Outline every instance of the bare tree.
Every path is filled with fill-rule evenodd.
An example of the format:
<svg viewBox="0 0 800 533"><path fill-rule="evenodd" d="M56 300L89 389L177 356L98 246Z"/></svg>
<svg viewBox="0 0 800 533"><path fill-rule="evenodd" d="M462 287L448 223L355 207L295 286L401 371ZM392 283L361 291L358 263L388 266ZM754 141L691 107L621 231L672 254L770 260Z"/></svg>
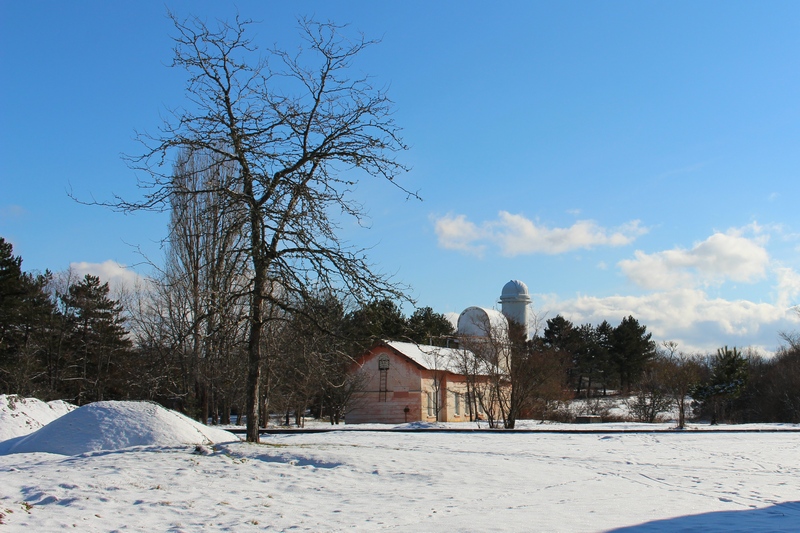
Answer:
<svg viewBox="0 0 800 533"><path fill-rule="evenodd" d="M231 389L241 376L231 376L229 370L236 367L232 360L241 345L246 304L246 257L241 225L240 208L225 196L206 191L236 188L236 168L229 162L218 162L214 153L181 149L174 167L173 178L174 186L183 192L170 198L171 216L166 265L160 280L162 290L170 295L168 300L181 306L172 334L182 346L184 377L184 397L192 399L192 414L205 424L211 414L212 420L217 421L222 404L222 418L228 421L232 396Z"/></svg>
<svg viewBox="0 0 800 533"><path fill-rule="evenodd" d="M466 410L470 421L476 421L481 419L481 413L485 414L482 407L483 398L486 391L483 386L486 374L486 362L477 356L465 346L466 342L453 351L453 367L455 372L465 377L465 398Z"/></svg>
<svg viewBox="0 0 800 533"><path fill-rule="evenodd" d="M778 334L788 345L788 348L792 350L800 350L800 332L796 331L783 331ZM792 307L793 311L800 317L800 304Z"/></svg>
<svg viewBox="0 0 800 533"><path fill-rule="evenodd" d="M505 319L494 323L487 317L481 315L474 317L474 331L479 335L460 335L459 345L465 349L464 356L459 362L460 370L464 372L471 387L474 401L478 409L483 412L490 427L494 428L506 421L511 393L509 378L511 355L507 323Z"/></svg>
<svg viewBox="0 0 800 533"><path fill-rule="evenodd" d="M502 389L506 394L499 395L501 410L504 414L504 428L513 429L520 418L531 413L537 405L543 411L546 404L562 396L566 366L565 361L556 350L550 348L538 338L526 340L524 327L515 321L509 320L508 348L501 353L509 360L503 365L507 370L507 381L510 386Z"/></svg>
<svg viewBox="0 0 800 533"><path fill-rule="evenodd" d="M185 396L185 387L182 388L184 355L181 349L182 339L175 336L176 329L171 319L176 313L170 312L173 301L172 294L166 290L167 286L149 278L138 283L128 295L127 308L130 319L132 336L136 343L137 361L137 370L134 377L128 385L135 393L134 397L154 401L160 401L172 408L181 409L180 403Z"/></svg>
<svg viewBox="0 0 800 533"><path fill-rule="evenodd" d="M539 338L527 339L528 326L506 319L494 322L481 316L473 326L481 335L460 337L460 345L475 354L471 362L467 356L459 360L459 369L467 375L467 381L479 406L485 411L490 427L496 427L501 420L505 429L513 429L522 416L531 414L538 407L543 412L547 403L561 397L565 372L565 361L563 355Z"/></svg>
<svg viewBox="0 0 800 533"><path fill-rule="evenodd" d="M348 371L339 362L333 370L327 372L323 390L323 400L328 411L329 418L332 425L339 424L349 411L361 405L364 400L362 393L366 388L368 381L368 375L361 371ZM341 362L354 360L349 356L341 352L336 354Z"/></svg>
<svg viewBox="0 0 800 533"><path fill-rule="evenodd" d="M438 347L418 344L417 347L423 355L424 360L427 367L431 373L430 388L429 394L431 394L431 408L433 415L438 422L440 419L440 413L446 406L446 402L447 384L446 386L447 373L454 369L450 351L446 351Z"/></svg>
<svg viewBox="0 0 800 533"><path fill-rule="evenodd" d="M251 21L238 19L212 28L198 18L183 20L171 15L176 30L173 66L188 71L187 107L176 109L157 135L141 135L146 151L131 161L133 167L147 172L145 199L133 203L119 198L112 206L122 210L161 208L177 196L198 194L180 187L172 174L161 170L177 149L214 154L216 164L230 165L234 172L231 180L201 192L220 195L234 210L246 241L249 302L247 344L247 441L257 442L264 357L273 352L262 333L272 307L288 309L311 289L344 288L361 302L377 297L403 298L404 289L374 270L361 249L354 249L340 239L335 217L339 212L362 221L365 212L349 193L363 175L393 182L404 167L394 159L397 152L405 149L391 114L391 103L383 90L373 87L368 78L349 76L352 60L375 41L343 38L340 25L300 20L300 31L306 45L296 55L274 47L261 56L255 43L246 34Z"/></svg>
<svg viewBox="0 0 800 533"><path fill-rule="evenodd" d="M631 415L637 422L653 423L658 420L659 415L668 411L673 404L673 400L665 383L666 375L669 370L669 362L659 358L655 358L649 362L642 372L635 386L634 394L625 400Z"/></svg>
<svg viewBox="0 0 800 533"><path fill-rule="evenodd" d="M665 387L678 410L678 429L685 429L687 408L690 403L690 392L700 379L700 363L697 357L687 356L678 350L678 345L673 341L665 341L662 345L663 349L659 357L663 370L663 378Z"/></svg>

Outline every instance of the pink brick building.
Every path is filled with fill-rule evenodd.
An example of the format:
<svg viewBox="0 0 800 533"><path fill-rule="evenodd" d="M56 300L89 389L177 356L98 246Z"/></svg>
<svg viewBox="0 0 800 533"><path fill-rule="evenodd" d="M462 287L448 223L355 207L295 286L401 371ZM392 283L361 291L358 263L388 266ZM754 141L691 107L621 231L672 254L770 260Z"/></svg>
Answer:
<svg viewBox="0 0 800 533"><path fill-rule="evenodd" d="M346 416L346 423L383 423L396 424L419 421L430 422L450 422L471 421L478 417L485 418L479 402L475 401L474 390L476 380L485 382L486 376L473 376L470 383L463 371L466 361L475 357L468 350L438 347L393 341L383 341L375 345L358 360L354 370L365 373L366 383L365 390L356 395Z"/></svg>

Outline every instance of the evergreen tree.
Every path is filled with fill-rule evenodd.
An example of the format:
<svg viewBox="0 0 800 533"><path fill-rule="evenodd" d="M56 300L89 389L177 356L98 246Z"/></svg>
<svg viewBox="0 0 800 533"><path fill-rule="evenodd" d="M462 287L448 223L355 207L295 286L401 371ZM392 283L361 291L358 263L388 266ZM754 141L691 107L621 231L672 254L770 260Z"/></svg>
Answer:
<svg viewBox="0 0 800 533"><path fill-rule="evenodd" d="M346 322L348 335L354 342L352 355L359 354L375 341L383 339L394 340L408 340L408 324L400 309L392 300L384 299L371 302L348 314Z"/></svg>
<svg viewBox="0 0 800 533"><path fill-rule="evenodd" d="M544 346L552 350L560 355L562 360L566 360L569 362L567 371L569 383L575 390L578 390L581 382L581 374L579 368L578 355L581 348L582 340L578 329L568 320L559 314L553 318L546 321L546 327L543 332L542 339Z"/></svg>
<svg viewBox="0 0 800 533"><path fill-rule="evenodd" d="M627 316L614 330L612 338L612 358L618 373L621 387L626 393L630 393L632 384L640 377L646 365L655 355L655 345L651 338L651 334L646 332L646 326L642 325L632 316Z"/></svg>
<svg viewBox="0 0 800 533"><path fill-rule="evenodd" d="M408 335L411 341L422 344L446 345L447 337L451 337L455 335L455 330L451 322L442 314L434 312L431 307L417 308L407 321Z"/></svg>
<svg viewBox="0 0 800 533"><path fill-rule="evenodd" d="M571 322L559 314L553 318L546 321L546 327L543 333L543 340L547 346L559 351L566 351L572 353L576 350L579 344L580 340L577 330Z"/></svg>
<svg viewBox="0 0 800 533"><path fill-rule="evenodd" d="M124 325L123 309L119 302L109 298L109 290L108 283L100 283L99 277L88 274L81 281L70 286L67 293L61 296L66 311L69 335L68 339L72 354L72 370L68 379L73 383L71 390L73 400L80 404L125 396L122 369L126 358L130 353L131 342L127 337L128 333Z"/></svg>
<svg viewBox="0 0 800 533"><path fill-rule="evenodd" d="M605 320L601 325L595 328L590 324L585 324L579 327L577 331L580 340L578 344L574 358L574 366L577 377L576 394L580 395L582 387L585 383L585 392L586 396L592 395L594 389L602 385L604 395L606 390L607 371L609 366L608 361L610 353L609 334L613 329Z"/></svg>
<svg viewBox="0 0 800 533"><path fill-rule="evenodd" d="M51 276L49 272L36 275L22 272L22 258L14 256L12 245L0 237L0 393L13 393L34 396L47 396L51 393L46 378L46 359L50 346L51 324L57 314L47 291Z"/></svg>
<svg viewBox="0 0 800 533"><path fill-rule="evenodd" d="M606 395L608 384L612 382L616 377L616 372L611 357L613 346L614 327L608 322L604 321L596 327L597 352L596 366L603 389L603 395Z"/></svg>
<svg viewBox="0 0 800 533"><path fill-rule="evenodd" d="M694 388L691 395L702 412L710 412L712 424L716 424L720 419L726 419L725 414L730 403L741 395L747 382L748 372L748 361L735 347L732 351L727 346L719 349L711 362L711 376L708 381Z"/></svg>
<svg viewBox="0 0 800 533"><path fill-rule="evenodd" d="M0 237L0 363L8 361L18 349L21 342L19 332L21 310L26 292L23 273L21 268L22 258L14 256L12 245Z"/></svg>

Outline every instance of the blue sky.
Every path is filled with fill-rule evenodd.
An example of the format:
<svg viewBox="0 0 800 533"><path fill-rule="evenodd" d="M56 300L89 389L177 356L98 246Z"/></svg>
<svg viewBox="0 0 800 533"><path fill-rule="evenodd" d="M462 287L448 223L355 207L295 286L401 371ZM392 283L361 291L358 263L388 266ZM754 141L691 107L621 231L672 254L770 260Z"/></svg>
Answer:
<svg viewBox="0 0 800 533"><path fill-rule="evenodd" d="M388 88L409 150L401 159L413 169L401 179L404 186L421 192L424 202L411 201L384 183L363 182L357 193L370 209L371 229L361 231L346 221L343 235L358 246L372 246L371 261L410 286L419 305L456 313L471 305L492 307L509 278L527 283L538 315L544 319L560 313L578 323L608 320L614 325L630 313L646 324L656 340L674 340L684 351L711 350L722 345L776 349L779 331L800 331L800 317L788 308L800 302L800 6L797 2L326 2L180 2L166 3L178 15L196 14L210 20L241 14L259 21L256 40L264 46L297 47L296 16L305 15L341 23L383 41L363 54L354 67ZM13 243L27 270L75 268L130 280L115 264L148 273L136 248L157 262L167 217L162 214L123 215L73 202L66 192L85 198L137 197L136 177L120 156L139 153L135 131L156 131L167 108L183 104L184 74L171 68L171 27L163 2L76 2L0 2L0 125L0 234Z"/></svg>

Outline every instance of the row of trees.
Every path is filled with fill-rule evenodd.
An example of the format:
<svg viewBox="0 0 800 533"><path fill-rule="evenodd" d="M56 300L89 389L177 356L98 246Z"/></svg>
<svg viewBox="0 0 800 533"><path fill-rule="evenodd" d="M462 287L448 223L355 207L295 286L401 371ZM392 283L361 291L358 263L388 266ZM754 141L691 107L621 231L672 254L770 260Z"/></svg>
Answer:
<svg viewBox="0 0 800 533"><path fill-rule="evenodd" d="M711 421L746 422L800 422L800 343L797 335L782 334L786 343L774 357L767 358L751 350L744 354L735 348L722 347L714 354L682 354L675 342L666 342L659 346L654 343L645 327L632 317L627 317L615 328L605 321L597 326L586 324L577 327L562 317L557 316L547 322L541 341L569 358L567 380L576 397L605 396L609 388L617 390L627 397L631 414L639 421L653 422L662 414L674 410L678 412L678 425L683 427L688 416L699 416Z"/></svg>
<svg viewBox="0 0 800 533"><path fill-rule="evenodd" d="M770 359L750 350L743 353L735 348L722 347L714 354L688 356L674 352L675 346L667 343L657 358L647 379L639 389L639 397L649 397L649 405L658 404L662 397L671 398L683 410L682 402L691 397L691 409L695 415L709 420L713 423L720 421L739 423L756 422L775 422L800 423L800 345L795 342L788 342Z"/></svg>
<svg viewBox="0 0 800 533"><path fill-rule="evenodd" d="M489 417L490 423L513 427L520 417L551 417L560 401L576 397L603 397L611 391L622 391L635 418L650 423L666 412L677 409L681 427L690 415L731 422L800 422L800 343L797 336L785 335L786 345L772 358L725 347L710 355L685 355L671 342L656 347L645 327L629 316L614 327L609 324L575 326L560 315L548 320L541 335L527 340L522 327L513 323L507 333L489 331L483 339L459 339L445 317L425 307L406 317L392 300L378 300L360 306L333 293L320 293L294 305L296 312L278 311L264 331L271 354L263 370L261 406L264 411L293 413L299 424L308 409L337 423L363 385L361 375L352 371L352 363L374 340L387 338L419 343L460 346L478 357L463 357L455 365L467 379L467 411ZM200 419L230 422L231 412L240 414L246 397L247 294L226 297L224 306L210 306L209 290L183 284L173 271L130 298L126 310L97 277L25 273L10 244L0 237L0 392L66 399L79 404L106 399L152 399Z"/></svg>
<svg viewBox="0 0 800 533"><path fill-rule="evenodd" d="M22 258L14 255L12 246L0 237L0 393L12 393L49 399L64 399L78 404L107 399L148 399L157 401L203 421L230 422L231 413L242 414L246 398L248 294L218 280L224 275L236 281L235 274L185 267L181 262L202 256L199 246L173 245L166 271L135 291L111 297L108 284L89 274L80 279L68 272L60 275L25 273L22 268ZM260 403L264 412L291 412L300 418L309 408L337 423L354 393L362 388L359 375L350 371L353 361L375 340L386 337L421 343L451 336L455 332L447 319L429 308L418 309L407 318L391 300L376 300L363 305L327 291L292 304L292 311L276 309L264 331L264 349L269 351L262 370Z"/></svg>
<svg viewBox="0 0 800 533"><path fill-rule="evenodd" d="M772 357L766 357L752 350L742 352L735 348L722 347L713 354L686 354L679 351L676 342L666 342L659 346L653 346L647 359L641 363L637 357L635 378L631 380L629 390L622 386L620 390L634 419L643 422L654 422L667 412L678 412L678 427L683 428L687 419L692 416L707 420L714 424L721 421L737 423L754 422L777 422L800 423L800 346L792 336L784 336L789 341ZM602 390L584 388L580 396L605 395L607 383L602 383ZM570 380L580 367L580 355L585 350L578 350L572 361ZM611 373L610 385L627 383L619 376Z"/></svg>
<svg viewBox="0 0 800 533"><path fill-rule="evenodd" d="M468 377L469 412L486 412L490 424L513 428L519 417L564 418L563 401L575 398L602 398L612 392L617 399L624 398L632 417L639 421L652 423L667 412L678 412L678 426L683 428L688 417L699 417L712 422L800 422L800 343L797 335L782 335L787 342L774 357L767 358L751 350L743 354L738 349L721 348L714 354L683 354L674 341L656 345L644 326L631 316L624 318L615 328L605 321L597 326L586 324L577 327L560 315L547 321L542 334L526 341L522 326L512 323L508 332L488 329L482 339L462 339L462 344L478 357L458 360L459 371ZM586 404L588 410L597 412L603 402L589 400ZM496 412L487 406L496 406Z"/></svg>
<svg viewBox="0 0 800 533"><path fill-rule="evenodd" d="M568 357L569 384L574 390L576 396L594 395L599 388L604 395L609 387L629 393L640 377L656 353L655 344L651 339L651 334L632 316L625 317L616 328L606 321L596 326L589 324L576 326L560 315L546 321L546 327L539 342Z"/></svg>
<svg viewBox="0 0 800 533"><path fill-rule="evenodd" d="M655 345L645 327L631 316L624 318L616 328L605 322L596 327L589 325L576 326L560 315L546 321L542 336L527 337L527 325L510 322L508 329L487 324L477 326L483 333L481 337L460 339L461 345L476 357L464 356L457 364L461 373L467 376L468 397L475 403L469 410L486 412L491 426L501 422L507 428L514 428L517 419L524 417L548 417L560 401L572 398L607 394L609 388L629 393L636 386L656 355Z"/></svg>
<svg viewBox="0 0 800 533"><path fill-rule="evenodd" d="M67 274L56 279L50 272L35 275L22 271L22 259L13 255L13 247L0 236L0 386L3 392L50 398L65 398L79 404L122 397L129 388L129 374L122 365L130 363L132 344L124 324L123 310L119 302L110 298L108 285L92 274L79 279Z"/></svg>

